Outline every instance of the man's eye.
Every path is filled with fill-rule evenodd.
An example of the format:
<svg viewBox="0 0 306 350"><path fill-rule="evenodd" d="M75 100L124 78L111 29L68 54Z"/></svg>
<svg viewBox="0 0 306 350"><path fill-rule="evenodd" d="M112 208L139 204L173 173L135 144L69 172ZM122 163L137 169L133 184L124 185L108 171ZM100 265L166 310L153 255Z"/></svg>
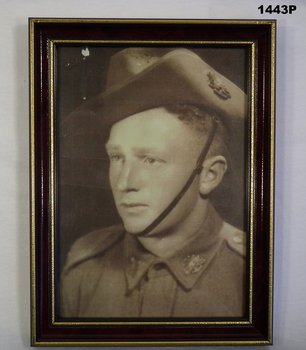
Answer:
<svg viewBox="0 0 306 350"><path fill-rule="evenodd" d="M147 157L145 159L144 157L144 162L152 165L154 164L158 164L162 162L161 160L155 158Z"/></svg>
<svg viewBox="0 0 306 350"><path fill-rule="evenodd" d="M150 164L154 164L157 160L152 158L147 158L145 161Z"/></svg>
<svg viewBox="0 0 306 350"><path fill-rule="evenodd" d="M113 162L119 162L117 161L121 160L122 157L119 155L110 155L110 160Z"/></svg>

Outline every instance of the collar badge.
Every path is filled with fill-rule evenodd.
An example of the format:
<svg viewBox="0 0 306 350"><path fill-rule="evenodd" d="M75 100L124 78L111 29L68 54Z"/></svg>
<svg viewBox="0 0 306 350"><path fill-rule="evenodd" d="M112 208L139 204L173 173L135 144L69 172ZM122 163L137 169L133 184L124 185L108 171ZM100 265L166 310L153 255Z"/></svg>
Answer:
<svg viewBox="0 0 306 350"><path fill-rule="evenodd" d="M137 258L135 256L131 256L128 258L128 262L129 262L127 266L128 272L134 275L135 275L135 274L137 270L137 264L138 266Z"/></svg>
<svg viewBox="0 0 306 350"><path fill-rule="evenodd" d="M189 255L185 260L184 258L183 265L184 273L187 275L196 273L200 271L204 266L204 264L206 261L207 260L199 255L192 254L191 256Z"/></svg>
<svg viewBox="0 0 306 350"><path fill-rule="evenodd" d="M231 98L231 96L229 92L226 87L222 84L222 82L217 75L210 72L207 75L209 80L208 84L210 88L212 88L215 94L220 98L224 100Z"/></svg>

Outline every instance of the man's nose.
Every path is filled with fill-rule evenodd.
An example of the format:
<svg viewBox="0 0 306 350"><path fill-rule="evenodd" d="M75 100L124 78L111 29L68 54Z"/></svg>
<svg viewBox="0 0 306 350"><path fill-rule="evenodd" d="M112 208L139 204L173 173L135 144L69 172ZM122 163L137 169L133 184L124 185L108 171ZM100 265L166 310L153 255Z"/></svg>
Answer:
<svg viewBox="0 0 306 350"><path fill-rule="evenodd" d="M117 189L122 192L138 191L139 189L139 170L135 164L131 162L125 162L122 168L117 181Z"/></svg>

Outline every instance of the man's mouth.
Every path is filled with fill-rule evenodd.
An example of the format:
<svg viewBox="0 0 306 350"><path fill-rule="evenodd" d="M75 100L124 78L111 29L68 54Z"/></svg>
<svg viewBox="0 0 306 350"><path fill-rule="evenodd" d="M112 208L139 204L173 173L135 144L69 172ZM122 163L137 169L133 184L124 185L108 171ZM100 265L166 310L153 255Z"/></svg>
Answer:
<svg viewBox="0 0 306 350"><path fill-rule="evenodd" d="M133 202L124 202L120 204L120 206L125 212L133 214L136 214L140 212L149 206L143 203Z"/></svg>
<svg viewBox="0 0 306 350"><path fill-rule="evenodd" d="M124 208L142 207L146 207L148 205L141 203L137 203L137 202L135 203L131 202L133 203L124 202L119 205L122 206Z"/></svg>

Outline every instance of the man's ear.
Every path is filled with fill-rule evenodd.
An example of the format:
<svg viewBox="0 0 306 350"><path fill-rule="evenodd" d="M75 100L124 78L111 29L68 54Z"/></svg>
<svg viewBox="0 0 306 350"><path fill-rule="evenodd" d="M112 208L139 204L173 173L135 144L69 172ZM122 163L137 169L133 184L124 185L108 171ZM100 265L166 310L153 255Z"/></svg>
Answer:
<svg viewBox="0 0 306 350"><path fill-rule="evenodd" d="M227 169L227 162L224 156L219 155L208 159L204 161L203 165L203 169L200 175L200 191L201 195L206 196L220 184Z"/></svg>

